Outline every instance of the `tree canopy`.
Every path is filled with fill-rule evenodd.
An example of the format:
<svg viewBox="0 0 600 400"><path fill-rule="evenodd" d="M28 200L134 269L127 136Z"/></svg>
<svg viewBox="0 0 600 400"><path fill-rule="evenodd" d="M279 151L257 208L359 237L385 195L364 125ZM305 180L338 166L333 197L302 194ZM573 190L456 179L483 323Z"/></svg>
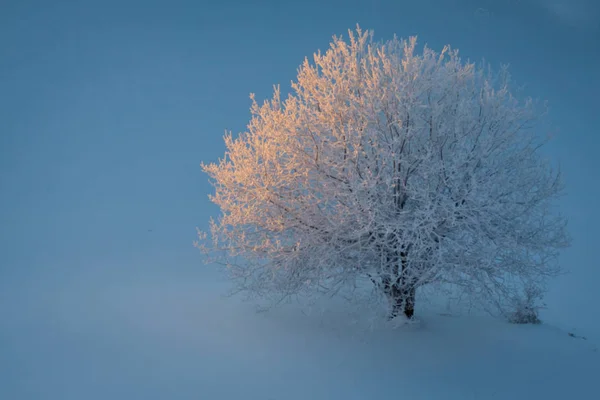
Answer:
<svg viewBox="0 0 600 400"><path fill-rule="evenodd" d="M200 246L216 261L227 265L240 289L261 295L284 297L310 290L334 291L368 277L375 289L389 298L392 317L401 312L412 317L416 289L434 282L451 282L491 297L511 296L517 290L514 282L532 282L558 271L557 252L568 243L564 219L553 211L553 201L562 191L560 175L539 152L545 141L539 139L534 124L544 111L532 99L519 99L512 93L509 73L505 67L494 73L488 65L463 62L456 51L447 46L438 53L426 47L417 54L415 38L373 42L371 32L349 31L349 41L335 36L328 50L301 64L290 94L283 100L277 86L271 99L259 105L252 96L252 117L246 131L234 137L230 132L225 137L227 152L219 162L202 166L216 188L211 200L221 208L221 216L211 223L211 235L201 234Z"/></svg>

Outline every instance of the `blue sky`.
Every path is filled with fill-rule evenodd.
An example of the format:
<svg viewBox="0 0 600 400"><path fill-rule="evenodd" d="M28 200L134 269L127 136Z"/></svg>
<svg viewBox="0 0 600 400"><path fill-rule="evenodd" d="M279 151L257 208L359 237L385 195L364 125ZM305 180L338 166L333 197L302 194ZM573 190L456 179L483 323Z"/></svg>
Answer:
<svg viewBox="0 0 600 400"><path fill-rule="evenodd" d="M174 279L198 279L197 270L204 267L199 253L192 246L196 227L205 228L209 217L218 211L207 199L210 187L198 164L215 160L223 154L223 131L241 132L249 120L250 91L262 99L270 95L274 83L286 91L304 57L327 47L333 34L344 34L358 23L365 29L374 29L377 40L418 35L419 41L439 50L445 43L461 50L462 56L477 60L484 57L494 65L509 63L516 82L525 85L527 94L549 100L551 121L558 129L558 136L547 151L561 163L569 192L560 205L569 219L574 245L562 255L562 263L572 273L553 282L548 298L548 318L563 324L600 332L593 322L600 299L600 272L597 249L600 232L600 174L599 139L600 4L591 0L476 0L250 1L18 1L4 0L0 6L0 289L43 291L79 279L92 284L109 280L134 280L141 276L168 276Z"/></svg>

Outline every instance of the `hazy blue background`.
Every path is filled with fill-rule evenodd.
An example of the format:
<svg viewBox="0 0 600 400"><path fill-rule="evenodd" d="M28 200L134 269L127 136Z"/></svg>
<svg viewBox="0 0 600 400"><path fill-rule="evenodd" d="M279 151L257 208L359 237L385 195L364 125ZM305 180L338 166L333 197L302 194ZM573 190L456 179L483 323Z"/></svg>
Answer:
<svg viewBox="0 0 600 400"><path fill-rule="evenodd" d="M600 131L600 3L593 0L404 0L282 1L14 1L0 0L0 389L6 372L30 371L33 353L46 349L47 326L36 326L38 317L61 325L60 313L75 309L90 318L103 306L93 301L98 288L121 284L124 292L142 282L152 282L156 309L178 283L204 291L211 278L193 245L195 227L206 228L208 218L218 212L206 199L211 189L199 166L200 161L214 161L224 153L223 130L242 131L249 119L249 92L255 92L260 100L268 96L277 82L286 90L304 57L327 47L333 34L344 34L358 23L365 29L374 29L377 40L419 34L419 41L439 50L447 42L473 60L484 57L495 65L510 63L516 82L526 85L528 95L548 99L559 134L549 150L561 162L569 190L562 209L569 219L574 243L561 260L572 273L552 283L546 320L600 338L600 265L598 256L600 233ZM150 312L158 321L168 317ZM36 349L29 353L13 349Z"/></svg>

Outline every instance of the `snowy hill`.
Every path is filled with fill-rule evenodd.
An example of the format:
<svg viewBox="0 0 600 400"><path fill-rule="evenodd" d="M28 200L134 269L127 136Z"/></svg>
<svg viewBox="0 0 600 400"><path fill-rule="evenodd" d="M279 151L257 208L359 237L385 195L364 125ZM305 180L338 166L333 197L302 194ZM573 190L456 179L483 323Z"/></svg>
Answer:
<svg viewBox="0 0 600 400"><path fill-rule="evenodd" d="M210 274L202 273L201 277L178 280L156 276L130 280L95 277L80 278L61 283L42 282L24 287L14 282L0 292L0 345L0 399L243 399L253 400L334 399L588 399L599 398L597 380L600 375L600 354L593 340L569 336L568 332L551 326L515 326L486 317L441 315L433 310L420 310L421 323L397 327L381 326L371 329L359 322L353 321L350 312L332 307L322 312L308 313L289 304L266 313L256 313L250 305L231 298L223 298L224 285Z"/></svg>

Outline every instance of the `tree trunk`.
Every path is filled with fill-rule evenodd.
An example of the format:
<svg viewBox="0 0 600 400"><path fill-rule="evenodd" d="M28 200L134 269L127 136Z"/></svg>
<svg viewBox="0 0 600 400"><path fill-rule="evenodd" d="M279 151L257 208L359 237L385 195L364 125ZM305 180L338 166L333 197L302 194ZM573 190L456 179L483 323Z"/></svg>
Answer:
<svg viewBox="0 0 600 400"><path fill-rule="evenodd" d="M412 319L414 314L415 297L416 293L416 290L413 286L405 291L404 313L407 318Z"/></svg>
<svg viewBox="0 0 600 400"><path fill-rule="evenodd" d="M393 285L389 294L388 295L391 305L391 313L389 319L392 319L398 316L402 312L403 306L405 302L404 300L403 291L400 290L397 285Z"/></svg>
<svg viewBox="0 0 600 400"><path fill-rule="evenodd" d="M403 313L408 319L412 319L414 315L415 298L416 290L414 287L401 287L396 284L391 286L388 296L390 300L392 311L391 309L390 319L392 319Z"/></svg>
<svg viewBox="0 0 600 400"><path fill-rule="evenodd" d="M399 254L387 257L387 261L392 265L397 265L400 260L401 270L395 270L396 276L401 275L393 281L388 277L384 278L383 286L386 294L390 302L391 308L391 313L389 318L392 319L403 313L409 319L413 319L414 312L416 288L411 280L407 276L408 271L407 252L400 252Z"/></svg>

